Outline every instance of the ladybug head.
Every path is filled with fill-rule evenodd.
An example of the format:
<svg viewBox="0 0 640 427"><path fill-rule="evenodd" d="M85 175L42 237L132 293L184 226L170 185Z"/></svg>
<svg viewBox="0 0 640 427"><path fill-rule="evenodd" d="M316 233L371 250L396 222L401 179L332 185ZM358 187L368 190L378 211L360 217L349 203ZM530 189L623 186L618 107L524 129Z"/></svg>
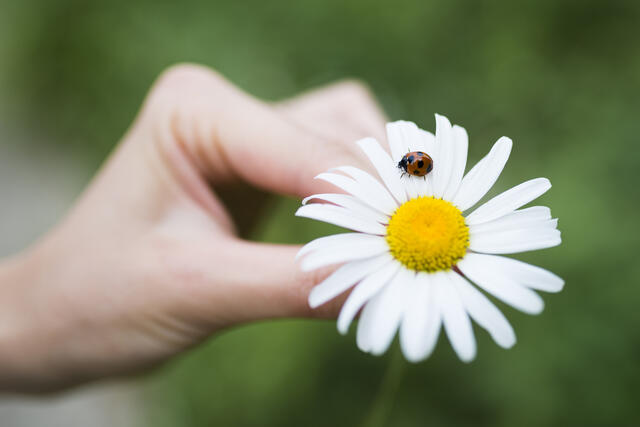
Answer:
<svg viewBox="0 0 640 427"><path fill-rule="evenodd" d="M406 173L407 168L407 164L408 162L406 157L403 157L398 163L397 167L400 169L404 170Z"/></svg>

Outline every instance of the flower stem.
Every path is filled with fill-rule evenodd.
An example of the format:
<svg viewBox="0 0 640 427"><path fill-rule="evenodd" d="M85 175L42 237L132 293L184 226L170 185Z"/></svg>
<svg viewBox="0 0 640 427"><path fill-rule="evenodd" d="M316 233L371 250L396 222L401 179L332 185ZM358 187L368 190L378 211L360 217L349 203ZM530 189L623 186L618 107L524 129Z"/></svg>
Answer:
<svg viewBox="0 0 640 427"><path fill-rule="evenodd" d="M397 348L392 355L377 393L373 400L368 414L364 419L361 425L363 427L383 427L389 424L389 420L403 376L405 369L405 363L400 351Z"/></svg>

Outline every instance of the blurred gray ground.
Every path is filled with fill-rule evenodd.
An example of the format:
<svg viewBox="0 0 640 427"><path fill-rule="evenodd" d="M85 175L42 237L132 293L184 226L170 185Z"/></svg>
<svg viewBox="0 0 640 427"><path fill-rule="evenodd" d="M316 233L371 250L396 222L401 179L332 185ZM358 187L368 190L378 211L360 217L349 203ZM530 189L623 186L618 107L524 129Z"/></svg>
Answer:
<svg viewBox="0 0 640 427"><path fill-rule="evenodd" d="M51 145L43 144L27 146L5 136L0 139L10 143L0 144L0 257L12 254L27 246L57 221L69 207L88 179L75 162L63 153L48 151L55 149ZM142 425L141 396L135 383L120 382L86 387L67 393L53 396L36 398L7 396L0 396L0 427L66 426L80 426L87 427L116 426L123 427Z"/></svg>

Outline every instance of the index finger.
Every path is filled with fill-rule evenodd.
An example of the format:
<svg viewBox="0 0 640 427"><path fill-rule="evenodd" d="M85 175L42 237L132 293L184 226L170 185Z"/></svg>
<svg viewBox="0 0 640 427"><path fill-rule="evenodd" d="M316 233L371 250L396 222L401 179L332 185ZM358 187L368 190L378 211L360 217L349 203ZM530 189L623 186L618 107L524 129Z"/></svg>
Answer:
<svg viewBox="0 0 640 427"><path fill-rule="evenodd" d="M356 144L346 144L342 141L324 138L316 133L308 131L285 118L271 107L236 88L222 77L209 69L193 65L181 65L171 69L159 78L144 107L139 121L140 125L151 131L154 139L162 147L178 145L203 175L215 184L241 179L255 186L269 191L301 197L311 194L337 190L332 185L312 178L330 168L347 164L366 168L368 162L363 161Z"/></svg>

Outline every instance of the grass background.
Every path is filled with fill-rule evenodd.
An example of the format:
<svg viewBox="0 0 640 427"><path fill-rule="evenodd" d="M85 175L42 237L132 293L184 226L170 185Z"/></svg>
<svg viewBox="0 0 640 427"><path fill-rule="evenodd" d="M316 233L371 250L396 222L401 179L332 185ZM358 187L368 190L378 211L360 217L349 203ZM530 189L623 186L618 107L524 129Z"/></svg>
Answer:
<svg viewBox="0 0 640 427"><path fill-rule="evenodd" d="M561 247L520 257L549 268L567 279L563 293L547 296L544 314L533 318L501 305L517 332L519 343L509 352L496 347L485 332L476 328L480 352L474 364L462 365L442 338L432 359L414 366L398 360L397 345L384 357L376 358L359 353L352 334L339 337L332 322L292 320L264 323L229 331L155 372L145 383L150 426L160 426L310 426L343 425L444 426L639 425L638 392L640 385L640 266L637 262L640 152L637 129L640 109L640 2L549 0L527 1L295 1L90 2L73 0L0 2L0 126L7 137L0 144L23 144L30 140L42 141L74 159L88 179L129 125L153 79L166 67L178 61L193 61L216 68L245 90L265 99L278 99L335 79L353 76L369 83L392 119L407 119L433 130L435 111L466 127L470 135L470 163L478 160L501 134L513 137L516 148L496 188L500 191L531 177L549 176L555 187L542 199L560 219L564 242ZM298 201L274 198L272 208L253 236L259 240L300 243L328 232L330 228L292 217Z"/></svg>

